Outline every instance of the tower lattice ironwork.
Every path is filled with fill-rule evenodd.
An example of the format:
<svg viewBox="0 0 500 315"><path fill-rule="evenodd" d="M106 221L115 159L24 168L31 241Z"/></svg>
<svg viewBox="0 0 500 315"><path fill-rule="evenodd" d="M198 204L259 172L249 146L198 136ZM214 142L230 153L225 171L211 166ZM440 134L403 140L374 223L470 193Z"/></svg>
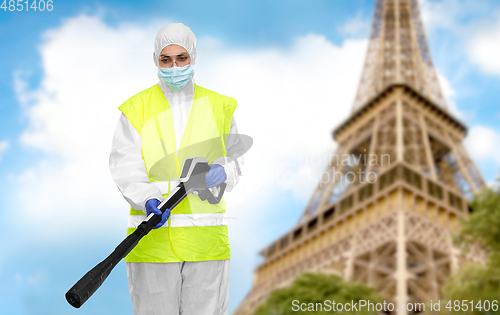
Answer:
<svg viewBox="0 0 500 315"><path fill-rule="evenodd" d="M256 308L274 289L288 285L302 272L313 271L339 274L349 280L362 281L376 288L386 299L394 304L424 302L440 298L440 288L447 276L464 260L484 260L484 254L476 251L465 257L451 243L450 232L459 228L458 220L469 215L468 199L484 185L482 177L462 143L467 131L466 126L449 113L439 85L424 33L417 0L377 0L369 45L364 68L350 116L333 131L333 137L338 143L338 147L303 213L294 227L260 252L265 259L255 270L252 288L235 312L236 315L252 315ZM415 312L399 311L400 315L412 314Z"/></svg>

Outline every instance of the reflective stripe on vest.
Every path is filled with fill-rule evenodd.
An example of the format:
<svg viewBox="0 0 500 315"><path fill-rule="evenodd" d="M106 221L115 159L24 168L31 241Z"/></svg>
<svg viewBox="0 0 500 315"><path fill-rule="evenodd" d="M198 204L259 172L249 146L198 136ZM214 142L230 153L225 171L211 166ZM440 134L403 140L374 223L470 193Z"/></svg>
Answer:
<svg viewBox="0 0 500 315"><path fill-rule="evenodd" d="M173 228L183 227L200 226L214 226L227 225L227 218L226 213L202 213L200 214L175 214L171 215L171 223ZM146 215L130 215L128 222L128 228L136 228L146 219ZM165 228L169 226L168 221L160 228Z"/></svg>

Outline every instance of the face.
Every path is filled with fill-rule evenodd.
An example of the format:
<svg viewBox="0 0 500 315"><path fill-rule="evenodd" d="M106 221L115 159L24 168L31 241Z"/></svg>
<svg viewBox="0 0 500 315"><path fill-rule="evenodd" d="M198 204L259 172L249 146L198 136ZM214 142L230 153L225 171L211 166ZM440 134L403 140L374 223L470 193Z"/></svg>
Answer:
<svg viewBox="0 0 500 315"><path fill-rule="evenodd" d="M187 65L191 63L191 60L189 54L186 49L178 45L168 45L160 52L159 63L160 68L169 68L174 66L182 67Z"/></svg>

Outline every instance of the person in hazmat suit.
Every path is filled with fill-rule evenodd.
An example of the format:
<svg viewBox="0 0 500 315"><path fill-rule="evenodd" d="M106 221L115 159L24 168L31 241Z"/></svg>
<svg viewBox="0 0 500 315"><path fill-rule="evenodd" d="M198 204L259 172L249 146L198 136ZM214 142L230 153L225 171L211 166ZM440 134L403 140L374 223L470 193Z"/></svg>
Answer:
<svg viewBox="0 0 500 315"><path fill-rule="evenodd" d="M233 114L236 107L236 100L196 85L193 80L194 68L197 56L195 35L190 28L180 23L170 23L161 28L155 38L153 56L159 79L157 84L131 97L119 107L121 112L112 143L109 164L112 177L123 196L130 205L128 235L151 213L162 214L157 206L177 185L183 163L186 158L199 156L206 157L210 165L205 181L208 187L215 187L224 181L227 185L226 191L231 191L241 175L242 156L235 154L241 144ZM165 211L161 221L125 258L129 288L135 315L163 314L168 315L212 315L227 314L229 286L230 249L224 197L217 205L212 205L191 193L172 210Z"/></svg>

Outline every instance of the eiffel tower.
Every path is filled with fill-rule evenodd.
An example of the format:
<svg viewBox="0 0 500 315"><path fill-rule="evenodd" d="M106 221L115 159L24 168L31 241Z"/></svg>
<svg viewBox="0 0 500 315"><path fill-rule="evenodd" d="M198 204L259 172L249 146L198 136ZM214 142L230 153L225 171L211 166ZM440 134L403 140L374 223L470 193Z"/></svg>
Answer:
<svg viewBox="0 0 500 315"><path fill-rule="evenodd" d="M365 63L350 116L333 131L332 135L338 147L303 213L294 227L262 250L263 262L255 269L252 288L233 314L240 315L252 315L257 306L267 298L272 290L289 285L300 273L309 271L339 274L348 280L365 282L382 294L388 303L426 303L441 298L440 288L446 278L462 261L485 259L479 252L471 252L466 258L452 244L450 234L459 228L458 220L469 215L468 201L485 183L462 143L467 131L466 126L450 113L440 88L427 44L419 10L418 0L377 0ZM414 314L414 311L398 311L399 315Z"/></svg>

